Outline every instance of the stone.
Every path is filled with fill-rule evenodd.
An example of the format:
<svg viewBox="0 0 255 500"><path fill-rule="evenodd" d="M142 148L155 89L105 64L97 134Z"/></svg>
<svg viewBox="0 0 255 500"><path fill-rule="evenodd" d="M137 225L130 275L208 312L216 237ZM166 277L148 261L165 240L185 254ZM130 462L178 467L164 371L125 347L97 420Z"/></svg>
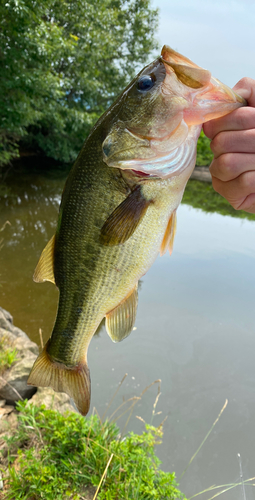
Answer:
<svg viewBox="0 0 255 500"><path fill-rule="evenodd" d="M193 179L205 182L212 183L212 178L209 169L209 167L205 166L196 166L191 176L191 179Z"/></svg>
<svg viewBox="0 0 255 500"><path fill-rule="evenodd" d="M45 405L46 409L52 409L57 411L62 414L68 411L73 412L77 412L77 411L70 401L70 397L64 393L55 392L50 388L38 388L37 391L30 400L27 404L33 404L37 406Z"/></svg>
<svg viewBox="0 0 255 500"><path fill-rule="evenodd" d="M39 354L39 350L37 345L29 339L25 332L14 326L12 317L8 312L1 308L0 309L0 341L4 341L4 344L12 349L17 349L17 358L11 367L4 372L0 378L0 397L6 400L7 404L12 404L21 399L30 398L36 391L35 387L27 385L27 379L28 377L34 362Z"/></svg>
<svg viewBox="0 0 255 500"><path fill-rule="evenodd" d="M32 367L35 360L37 356L30 351L27 350L22 352L22 353L18 359L9 369L5 371L3 375L0 379L0 397L6 400L7 404L13 404L21 399L28 399L32 397L36 390L36 388L32 386L27 386L27 380Z"/></svg>
<svg viewBox="0 0 255 500"><path fill-rule="evenodd" d="M4 309L0 307L0 328L2 328L7 331L9 331L11 332L13 328L13 319L9 312L5 311Z"/></svg>
<svg viewBox="0 0 255 500"><path fill-rule="evenodd" d="M8 312L0 307L0 342L4 339L4 344L13 349L17 349L17 358L13 365L0 376L0 398L6 401L7 405L14 404L21 399L30 399L31 403L39 406L43 404L49 409L55 409L62 413L69 411L76 411L75 407L71 404L69 396L63 393L56 393L50 388L37 388L33 386L27 386L27 380L32 367L39 353L38 346L33 342L29 338L22 330L13 325L13 318Z"/></svg>

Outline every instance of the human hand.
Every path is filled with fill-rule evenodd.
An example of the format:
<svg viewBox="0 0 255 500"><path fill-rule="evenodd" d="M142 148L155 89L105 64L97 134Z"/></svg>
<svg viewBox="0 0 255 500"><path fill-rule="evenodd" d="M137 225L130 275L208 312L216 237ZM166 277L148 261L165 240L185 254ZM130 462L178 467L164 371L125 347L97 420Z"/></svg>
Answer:
<svg viewBox="0 0 255 500"><path fill-rule="evenodd" d="M212 183L215 191L224 196L236 210L244 210L250 213L255 213L255 80L248 78L242 78L235 86L233 90L247 100L249 106L240 108L223 117L208 122L203 125L204 132L211 140L211 148L214 155L214 159L211 164L210 169L212 177Z"/></svg>

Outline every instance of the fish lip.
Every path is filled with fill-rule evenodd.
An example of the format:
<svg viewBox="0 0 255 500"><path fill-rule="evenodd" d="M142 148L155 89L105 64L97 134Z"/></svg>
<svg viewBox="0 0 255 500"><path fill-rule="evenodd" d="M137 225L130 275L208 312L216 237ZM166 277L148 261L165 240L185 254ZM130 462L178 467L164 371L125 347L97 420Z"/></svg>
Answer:
<svg viewBox="0 0 255 500"><path fill-rule="evenodd" d="M214 77L211 77L210 84L201 91L196 94L194 100L200 107L201 101L206 100L206 96L208 93L208 103L212 108L212 105L218 106L220 104L231 104L236 105L239 103L244 106L248 105L246 100L235 92L229 87ZM216 94L217 98L213 104L213 102L210 96L211 92Z"/></svg>

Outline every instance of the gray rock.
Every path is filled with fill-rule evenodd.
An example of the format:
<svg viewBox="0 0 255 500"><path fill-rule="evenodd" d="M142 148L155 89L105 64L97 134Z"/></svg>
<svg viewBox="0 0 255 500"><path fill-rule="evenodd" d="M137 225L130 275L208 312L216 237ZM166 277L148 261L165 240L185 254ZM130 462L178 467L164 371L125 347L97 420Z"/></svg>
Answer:
<svg viewBox="0 0 255 500"><path fill-rule="evenodd" d="M29 338L26 333L17 327L14 326L13 322L13 318L9 312L0 307L0 330L1 328L12 333L17 337L23 337L29 339Z"/></svg>
<svg viewBox="0 0 255 500"><path fill-rule="evenodd" d="M6 400L7 404L12 404L17 401L21 399L31 398L36 391L35 387L27 385L27 380L32 367L35 360L37 356L30 351L31 350L26 349L25 351L19 351L17 361L12 365L10 369L6 370L3 375L0 379L0 397Z"/></svg>
<svg viewBox="0 0 255 500"><path fill-rule="evenodd" d="M11 332L13 329L13 319L9 312L5 311L4 309L0 307L0 328L2 328L6 330Z"/></svg>
<svg viewBox="0 0 255 500"><path fill-rule="evenodd" d="M30 340L27 334L17 327L13 327L12 333L16 336L14 337L18 337L27 338L29 340Z"/></svg>
<svg viewBox="0 0 255 500"><path fill-rule="evenodd" d="M71 405L69 396L63 393L55 392L50 388L38 388L37 391L30 400L28 404L33 404L37 406L45 405L46 409L53 409L58 411L62 414L68 411L76 411L74 407Z"/></svg>
<svg viewBox="0 0 255 500"><path fill-rule="evenodd" d="M23 331L13 325L11 314L0 308L0 341L4 339L4 344L12 349L17 349L17 358L11 367L4 372L0 378L0 397L6 400L8 404L13 404L20 399L30 398L36 392L36 388L27 385L27 379L28 377L34 362L38 355L39 351L38 346L33 342L29 338Z"/></svg>
<svg viewBox="0 0 255 500"><path fill-rule="evenodd" d="M205 166L196 166L191 176L191 179L193 179L205 182L212 183L212 178L209 169L209 167Z"/></svg>
<svg viewBox="0 0 255 500"><path fill-rule="evenodd" d="M70 402L70 397L63 393L56 393L50 388L38 388L27 385L27 380L33 364L39 353L38 346L33 342L29 338L23 331L13 325L13 320L11 315L0 307L0 341L4 340L5 345L17 350L17 359L10 368L6 370L0 378L0 398L5 399L7 404L13 404L21 399L30 399L31 403L39 406L43 404L48 408L53 408L62 413L66 411L76 411Z"/></svg>

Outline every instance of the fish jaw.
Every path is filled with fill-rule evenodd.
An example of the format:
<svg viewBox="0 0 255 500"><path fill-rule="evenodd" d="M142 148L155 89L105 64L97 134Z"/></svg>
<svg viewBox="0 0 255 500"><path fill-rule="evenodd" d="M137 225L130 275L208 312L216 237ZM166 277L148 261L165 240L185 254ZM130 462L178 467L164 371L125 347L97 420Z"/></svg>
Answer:
<svg viewBox="0 0 255 500"><path fill-rule="evenodd" d="M221 117L242 106L248 105L246 100L220 81L212 76L210 72L198 66L188 59L174 51L169 46L164 46L161 53L162 60L166 69L166 77L162 86L162 92L167 96L171 96L174 91L177 99L185 99L186 103L183 109L183 118L188 126L192 125L201 124L209 120Z"/></svg>

